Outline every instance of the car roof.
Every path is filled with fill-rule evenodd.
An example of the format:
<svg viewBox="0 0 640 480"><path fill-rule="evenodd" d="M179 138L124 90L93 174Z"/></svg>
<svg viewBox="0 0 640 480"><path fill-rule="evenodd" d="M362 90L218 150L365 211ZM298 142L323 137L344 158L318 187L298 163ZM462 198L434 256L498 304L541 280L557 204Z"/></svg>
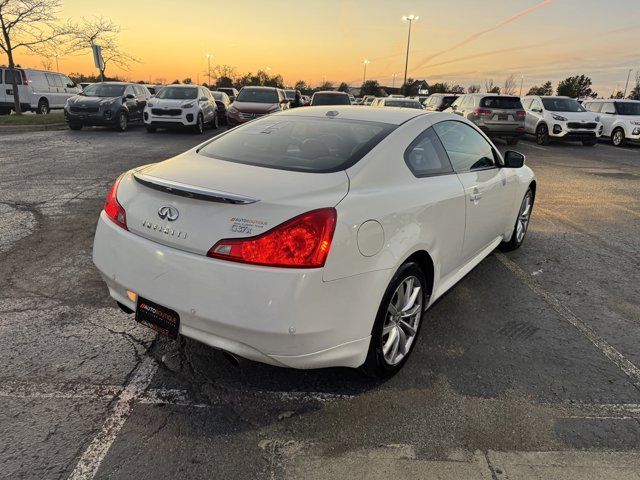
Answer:
<svg viewBox="0 0 640 480"><path fill-rule="evenodd" d="M281 116L287 116L310 117L322 118L327 117L328 112L337 112L330 117L348 120L366 121L399 125L420 115L425 115L434 114L438 112L426 112L423 110L400 108L381 108L357 106L342 106L333 105L329 106L318 106L293 109L286 110L274 115Z"/></svg>
<svg viewBox="0 0 640 480"><path fill-rule="evenodd" d="M639 100L627 99L585 99L584 102L612 102L633 103L639 103L640 101Z"/></svg>
<svg viewBox="0 0 640 480"><path fill-rule="evenodd" d="M345 92L335 91L330 90L328 91L320 91L313 93L316 94L334 94L347 95L349 94Z"/></svg>
<svg viewBox="0 0 640 480"><path fill-rule="evenodd" d="M165 85L167 86L181 88L187 88L200 87L200 85L192 84L173 84L169 85Z"/></svg>
<svg viewBox="0 0 640 480"><path fill-rule="evenodd" d="M252 89L271 90L281 90L277 87L261 86L252 86L248 85L248 86L241 87L244 89Z"/></svg>

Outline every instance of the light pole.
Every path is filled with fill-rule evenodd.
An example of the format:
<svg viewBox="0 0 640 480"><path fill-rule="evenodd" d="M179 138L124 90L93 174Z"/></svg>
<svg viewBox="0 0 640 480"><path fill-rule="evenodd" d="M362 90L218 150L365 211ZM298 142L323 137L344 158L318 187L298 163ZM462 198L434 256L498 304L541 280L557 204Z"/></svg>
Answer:
<svg viewBox="0 0 640 480"><path fill-rule="evenodd" d="M625 86L624 94L624 98L626 98L627 94L627 90L630 76L632 69L629 69L627 79Z"/></svg>
<svg viewBox="0 0 640 480"><path fill-rule="evenodd" d="M60 55L56 53L55 55L54 53L54 55L56 62L56 72L59 72L59 63L58 58L59 60Z"/></svg>
<svg viewBox="0 0 640 480"><path fill-rule="evenodd" d="M364 59L366 60L363 60L364 69L363 76L363 81L362 83L364 84L366 80L366 69L368 64L371 63L368 59Z"/></svg>
<svg viewBox="0 0 640 480"><path fill-rule="evenodd" d="M520 91L519 96L522 96L523 82L523 75L521 75L521 80Z"/></svg>
<svg viewBox="0 0 640 480"><path fill-rule="evenodd" d="M411 32L412 22L418 20L420 17L412 14L407 16L403 16L402 19L409 22L409 25L407 41L406 57L405 66L404 77L403 88L406 88L407 76L408 66L409 54L410 44Z"/></svg>
<svg viewBox="0 0 640 480"><path fill-rule="evenodd" d="M208 64L208 86L211 87L211 69L210 62L213 55L207 53L206 56Z"/></svg>

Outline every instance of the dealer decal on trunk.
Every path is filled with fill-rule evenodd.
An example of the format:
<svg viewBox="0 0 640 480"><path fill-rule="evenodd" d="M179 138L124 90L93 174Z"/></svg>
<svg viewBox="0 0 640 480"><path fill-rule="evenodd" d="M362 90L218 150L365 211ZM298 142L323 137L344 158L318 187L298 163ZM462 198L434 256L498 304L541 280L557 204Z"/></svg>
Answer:
<svg viewBox="0 0 640 480"><path fill-rule="evenodd" d="M262 231L268 224L268 222L260 220L254 219L249 219L243 218L233 217L230 219L231 225L231 231L237 233L241 233L249 235L253 235L255 230Z"/></svg>

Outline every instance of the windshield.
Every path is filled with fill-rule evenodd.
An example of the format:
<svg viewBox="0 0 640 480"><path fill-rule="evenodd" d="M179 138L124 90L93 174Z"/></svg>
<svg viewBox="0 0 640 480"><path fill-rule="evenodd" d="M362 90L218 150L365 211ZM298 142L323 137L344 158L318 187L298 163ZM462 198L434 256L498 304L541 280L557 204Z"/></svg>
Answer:
<svg viewBox="0 0 640 480"><path fill-rule="evenodd" d="M333 105L350 105L350 100L347 94L333 93L320 93L314 95L312 99L312 106Z"/></svg>
<svg viewBox="0 0 640 480"><path fill-rule="evenodd" d="M201 149L199 153L212 158L270 168L319 173L333 172L345 169L353 165L393 130L395 126L382 123L336 119L338 118L289 117L280 115L275 117L265 117L236 128L216 138Z"/></svg>
<svg viewBox="0 0 640 480"><path fill-rule="evenodd" d="M197 98L197 88L174 87L168 86L160 91L155 98L162 99L185 100L192 100Z"/></svg>
<svg viewBox="0 0 640 480"><path fill-rule="evenodd" d="M123 96L126 85L104 84L90 84L83 90L82 95L86 96L99 97L116 97Z"/></svg>
<svg viewBox="0 0 640 480"><path fill-rule="evenodd" d="M616 102L618 114L623 115L629 115L640 116L640 102Z"/></svg>
<svg viewBox="0 0 640 480"><path fill-rule="evenodd" d="M225 94L223 92L219 92L213 91L211 93L215 100L223 100Z"/></svg>
<svg viewBox="0 0 640 480"><path fill-rule="evenodd" d="M278 95L276 91L271 89L251 89L244 88L240 92L236 98L236 101L241 102L266 103L271 104L275 104L279 102Z"/></svg>
<svg viewBox="0 0 640 480"><path fill-rule="evenodd" d="M500 109L523 109L522 104L519 98L515 97L500 97L496 96L494 97L486 97L482 99L480 103L480 107Z"/></svg>
<svg viewBox="0 0 640 480"><path fill-rule="evenodd" d="M294 99L296 94L296 91L294 90L285 90L286 95L288 99Z"/></svg>
<svg viewBox="0 0 640 480"><path fill-rule="evenodd" d="M400 107L407 108L422 109L422 105L418 101L400 100L385 100L385 106L390 107Z"/></svg>
<svg viewBox="0 0 640 480"><path fill-rule="evenodd" d="M574 99L564 98L542 98L542 102L546 110L554 112L586 112L587 110Z"/></svg>

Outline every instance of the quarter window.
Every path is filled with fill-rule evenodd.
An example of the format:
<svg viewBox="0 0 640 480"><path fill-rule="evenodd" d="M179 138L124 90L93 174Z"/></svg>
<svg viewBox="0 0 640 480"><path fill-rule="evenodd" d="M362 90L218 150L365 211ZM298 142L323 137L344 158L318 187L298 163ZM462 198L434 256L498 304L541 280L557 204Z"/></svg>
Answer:
<svg viewBox="0 0 640 480"><path fill-rule="evenodd" d="M454 172L444 149L438 137L431 127L419 135L409 146L405 152L404 156L406 164L416 177L444 174Z"/></svg>
<svg viewBox="0 0 640 480"><path fill-rule="evenodd" d="M437 124L433 127L438 135L451 162L455 171L459 173L474 170L494 167L496 162L493 148L482 135L470 126L458 121L445 121Z"/></svg>

